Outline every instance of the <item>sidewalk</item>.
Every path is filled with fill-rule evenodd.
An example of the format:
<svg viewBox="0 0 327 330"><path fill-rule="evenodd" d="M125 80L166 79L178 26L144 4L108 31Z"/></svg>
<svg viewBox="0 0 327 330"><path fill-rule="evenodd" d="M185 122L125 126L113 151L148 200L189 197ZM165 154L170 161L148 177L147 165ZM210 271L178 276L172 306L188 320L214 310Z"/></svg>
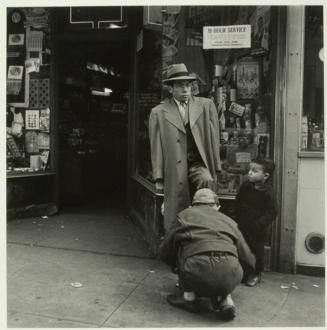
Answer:
<svg viewBox="0 0 327 330"><path fill-rule="evenodd" d="M243 285L238 286L233 295L237 310L236 318L229 322L220 321L210 310L200 314L191 314L172 307L166 301L166 295L175 291L176 275L172 274L169 267L152 257L132 224L121 212L91 209L85 209L78 212L68 212L47 218L33 218L10 221L7 227L7 305L8 315L7 326L17 328L59 328L166 327L292 327L325 326L325 282L324 278L275 273L264 273L262 282L256 288L249 288ZM70 284L78 281L83 286L76 288ZM206 307L207 301L203 300L203 306Z"/></svg>

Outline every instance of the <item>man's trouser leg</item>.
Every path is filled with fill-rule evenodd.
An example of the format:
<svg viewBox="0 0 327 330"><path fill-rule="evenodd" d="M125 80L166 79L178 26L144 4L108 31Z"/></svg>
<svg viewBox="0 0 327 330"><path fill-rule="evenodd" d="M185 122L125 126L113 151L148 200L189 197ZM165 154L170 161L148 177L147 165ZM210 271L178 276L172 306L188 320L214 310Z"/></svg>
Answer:
<svg viewBox="0 0 327 330"><path fill-rule="evenodd" d="M208 188L215 192L216 192L215 182L212 176L209 171L203 164L199 163L196 163L189 166L188 176L190 184L190 189L191 199L192 199L195 192L200 189L204 188Z"/></svg>
<svg viewBox="0 0 327 330"><path fill-rule="evenodd" d="M221 255L200 254L192 256L180 262L179 275L181 289L185 291L194 291L197 296L211 297L214 296L225 296L233 291L237 285L241 282L243 275L243 271L241 266L237 257L222 252Z"/></svg>

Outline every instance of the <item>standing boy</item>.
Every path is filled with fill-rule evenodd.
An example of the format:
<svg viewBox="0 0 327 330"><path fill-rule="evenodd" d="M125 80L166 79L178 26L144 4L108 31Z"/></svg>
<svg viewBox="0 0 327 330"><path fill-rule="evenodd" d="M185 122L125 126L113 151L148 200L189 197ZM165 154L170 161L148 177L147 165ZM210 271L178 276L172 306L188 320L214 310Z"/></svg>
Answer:
<svg viewBox="0 0 327 330"><path fill-rule="evenodd" d="M247 286L255 286L261 279L261 273L264 268L264 246L266 230L275 219L277 214L275 196L270 181L275 168L274 162L270 159L258 158L250 163L250 169L248 173L248 181L245 181L241 186L236 198L236 220L243 235L256 259L256 267L253 276L249 277L245 282Z"/></svg>

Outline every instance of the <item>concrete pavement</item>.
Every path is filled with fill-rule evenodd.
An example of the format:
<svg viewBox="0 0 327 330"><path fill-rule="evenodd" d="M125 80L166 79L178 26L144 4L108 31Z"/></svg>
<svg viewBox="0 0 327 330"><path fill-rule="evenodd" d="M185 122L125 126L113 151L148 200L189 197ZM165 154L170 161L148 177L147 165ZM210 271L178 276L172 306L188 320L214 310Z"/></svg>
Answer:
<svg viewBox="0 0 327 330"><path fill-rule="evenodd" d="M159 327L308 327L325 325L325 283L324 278L275 273L264 273L262 282L252 289L240 284L233 295L237 310L236 318L229 322L220 321L211 310L207 300L202 299L203 314L191 314L172 307L166 301L167 294L179 291L175 287L176 275L172 274L169 267L151 256L144 242L135 229L134 225L119 211L94 208L83 208L77 212L69 211L47 218L32 218L9 221L7 227L7 326L17 328L64 328ZM71 285L77 282L82 283L80 288Z"/></svg>

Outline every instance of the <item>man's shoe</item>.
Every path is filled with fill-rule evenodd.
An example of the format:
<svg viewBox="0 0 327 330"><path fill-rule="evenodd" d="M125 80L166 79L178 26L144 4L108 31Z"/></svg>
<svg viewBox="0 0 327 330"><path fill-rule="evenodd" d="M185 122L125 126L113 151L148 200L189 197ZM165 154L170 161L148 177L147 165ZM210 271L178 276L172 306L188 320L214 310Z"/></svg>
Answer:
<svg viewBox="0 0 327 330"><path fill-rule="evenodd" d="M211 303L213 310L218 311L220 309L220 305L222 301L222 297L220 296L212 296L211 298L210 296Z"/></svg>
<svg viewBox="0 0 327 330"><path fill-rule="evenodd" d="M197 313L198 311L195 301L187 301L182 297L184 296L168 295L167 298L168 303L175 307L180 308L192 313Z"/></svg>
<svg viewBox="0 0 327 330"><path fill-rule="evenodd" d="M230 294L229 294L222 300L219 307L219 311L218 316L219 314L220 319L227 321L231 320L235 318L235 307L234 303Z"/></svg>
<svg viewBox="0 0 327 330"><path fill-rule="evenodd" d="M257 274L252 276L246 281L245 285L251 287L253 287L257 285L261 280L261 274Z"/></svg>

